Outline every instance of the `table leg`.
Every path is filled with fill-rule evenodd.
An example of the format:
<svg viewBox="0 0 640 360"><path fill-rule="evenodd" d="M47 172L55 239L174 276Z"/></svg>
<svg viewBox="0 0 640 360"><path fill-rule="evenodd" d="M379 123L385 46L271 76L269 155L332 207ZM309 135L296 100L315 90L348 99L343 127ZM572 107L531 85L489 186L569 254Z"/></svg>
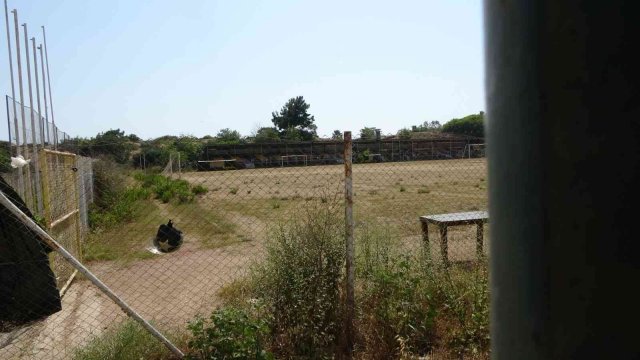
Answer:
<svg viewBox="0 0 640 360"><path fill-rule="evenodd" d="M444 266L447 267L449 266L448 253L447 227L447 225L445 224L440 224L439 231L440 229L441 245L441 254L443 261Z"/></svg>
<svg viewBox="0 0 640 360"><path fill-rule="evenodd" d="M423 248L425 252L425 255L430 258L430 246L428 228L428 222L426 221L422 221L421 219L422 232Z"/></svg>
<svg viewBox="0 0 640 360"><path fill-rule="evenodd" d="M478 222L477 225L476 246L477 257L479 261L483 256L483 233L484 223L482 222Z"/></svg>

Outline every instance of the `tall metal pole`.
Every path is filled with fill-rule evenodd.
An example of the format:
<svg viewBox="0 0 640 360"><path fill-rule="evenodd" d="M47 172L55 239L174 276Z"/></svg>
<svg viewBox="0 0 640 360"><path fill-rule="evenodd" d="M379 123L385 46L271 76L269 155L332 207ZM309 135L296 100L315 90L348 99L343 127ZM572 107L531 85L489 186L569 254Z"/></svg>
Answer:
<svg viewBox="0 0 640 360"><path fill-rule="evenodd" d="M13 113L14 131L16 139L16 149L15 155L21 155L20 146L20 134L19 130L15 100L15 86L12 55L11 44L10 29L9 24L8 9L7 0L4 1L5 18L7 38L8 56L10 72L11 90L11 96L13 108ZM10 141L11 144L11 138Z"/></svg>
<svg viewBox="0 0 640 360"><path fill-rule="evenodd" d="M43 210L42 204L41 187L39 167L38 142L36 132L36 124L33 103L33 96L31 75L29 45L27 23L21 24L24 28L24 35L25 51L27 70L27 78L29 101L31 126L32 142L33 153L32 157L34 164L35 183L33 186L35 193L36 207L41 215Z"/></svg>
<svg viewBox="0 0 640 360"><path fill-rule="evenodd" d="M43 85L42 87L43 91L44 108L45 112L44 123L46 131L46 135L47 143L51 146L51 139L48 118L48 108L47 99L46 80L45 75L44 60L43 49L42 44L37 47L40 53L41 70Z"/></svg>
<svg viewBox="0 0 640 360"><path fill-rule="evenodd" d="M31 38L32 42L33 56L34 66L35 84L36 88L37 108L38 121L40 132L40 136L41 144L44 148L45 144L44 129L43 117L41 115L40 91L39 84L38 67L36 47L35 42L35 37Z"/></svg>
<svg viewBox="0 0 640 360"><path fill-rule="evenodd" d="M18 80L20 101L22 130L22 149L25 158L29 158L29 150L27 146L27 133L24 106L24 99L21 62L20 43L20 38L18 22L18 14L16 9L13 9L12 12L14 16L14 29L16 41L16 53L18 76ZM32 188L30 172L28 168L26 168L26 182L28 183L23 186L24 191L22 195L30 202L32 201ZM24 168L18 172L22 173Z"/></svg>
<svg viewBox="0 0 640 360"><path fill-rule="evenodd" d="M7 118L8 124L7 122L8 127L9 145L9 150L11 153L11 145L12 139L11 141L12 135L12 130L11 123L10 119L11 119L9 108L9 97L7 94L5 97L6 102Z"/></svg>
<svg viewBox="0 0 640 360"><path fill-rule="evenodd" d="M45 27L42 26L43 37L43 41L45 54L46 66L47 76L47 80L49 95L49 99L51 115L51 120L54 132L54 149L57 149L57 145L58 141L57 136L57 129L55 125L55 120L52 101L51 85L50 76L50 70L49 66L47 46L46 37Z"/></svg>
<svg viewBox="0 0 640 360"><path fill-rule="evenodd" d="M17 110L16 106L14 77L12 53L11 48L11 40L9 22L7 0L4 1L5 15L5 20L7 36L8 56L10 70L11 90L11 99L13 111L13 122L14 126L13 130L16 141L15 154L16 156L21 155L20 142L20 133L17 115ZM18 171L18 192L24 195L24 177L22 171ZM7 112L9 112L8 102L7 98ZM11 135L10 137L10 145L11 143Z"/></svg>
<svg viewBox="0 0 640 360"><path fill-rule="evenodd" d="M27 24L23 23L24 36L25 52L27 71L27 79L28 95L30 112L31 130L31 138L34 155L34 157L37 152L36 128L33 103L32 81L31 76L29 44L28 35Z"/></svg>
<svg viewBox="0 0 640 360"><path fill-rule="evenodd" d="M14 27L16 42L16 55L18 71L19 99L21 110L22 133L23 143L23 149L26 157L28 157L27 138L26 122L25 118L24 105L24 98L23 87L22 72L21 61L19 29L18 22L18 14L16 9L12 10L12 12L14 15Z"/></svg>

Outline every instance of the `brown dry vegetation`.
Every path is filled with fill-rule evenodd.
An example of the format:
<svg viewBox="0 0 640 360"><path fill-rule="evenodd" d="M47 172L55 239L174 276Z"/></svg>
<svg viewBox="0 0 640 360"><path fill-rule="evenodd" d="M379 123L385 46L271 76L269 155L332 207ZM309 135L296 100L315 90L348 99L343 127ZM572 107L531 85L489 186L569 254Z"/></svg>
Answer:
<svg viewBox="0 0 640 360"><path fill-rule="evenodd" d="M298 217L299 208L308 201L341 201L344 191L344 166L333 165L184 173L179 176L193 185L201 185L208 189L206 194L196 196L195 201L187 204L167 203L152 199L137 203L135 220L91 236L88 247L84 250L91 269L144 315L166 330L184 329L187 320L198 314L207 314L219 301L217 294L219 289L244 275L251 260L260 258L263 254L262 242L270 225ZM386 226L390 235L401 240L399 246L410 252L422 246L418 219L421 215L486 209L486 163L484 159L464 159L458 160L363 164L353 165L355 231L367 223ZM17 342L26 350L32 342L43 344L41 354L51 354L56 347L61 354L69 354L71 347L88 343L91 338L104 332L110 319L123 319L122 312L100 295L83 279L73 284L64 300L63 311L25 333L23 339ZM176 253L160 256L151 255L147 251L158 225L170 219L185 233L185 247ZM475 229L463 227L449 230L450 258L454 260L470 259L475 256ZM431 250L436 257L440 250L436 243Z"/></svg>

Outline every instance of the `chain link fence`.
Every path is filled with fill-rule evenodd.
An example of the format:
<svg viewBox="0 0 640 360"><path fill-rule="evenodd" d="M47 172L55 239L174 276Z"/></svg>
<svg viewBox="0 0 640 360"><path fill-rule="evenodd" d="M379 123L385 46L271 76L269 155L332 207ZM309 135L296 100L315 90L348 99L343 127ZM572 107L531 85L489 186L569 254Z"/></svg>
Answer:
<svg viewBox="0 0 640 360"><path fill-rule="evenodd" d="M345 142L229 145L207 146L198 161L174 154L161 166L147 166L142 156L133 154L131 163L118 163L96 149L84 149L81 156L46 150L40 157L40 174L46 186L42 188L42 210L24 192L3 192L17 202L23 198L35 219L42 213L41 225L117 295L185 352L198 357L224 358L217 336L206 337L217 329L233 339L235 323L255 330L253 346L277 358L339 357L350 352L361 358L394 358L431 355L444 357L488 356L488 296L485 260L488 255L486 162L482 140L452 137L444 139L401 140L391 139ZM53 275L51 285L61 297L58 309L54 295L49 311L33 314L27 305L13 308L25 316L1 314L0 358L101 358L101 349L135 352L137 358L172 358L162 345L131 322L122 310L82 275L73 277L74 269L46 248L20 221L4 211L2 235L6 244L19 241L14 235L24 233L34 247L20 250L3 244L3 297L21 291L17 277L33 274L29 268L19 269L25 262L50 262ZM15 170L1 176L15 189L19 189ZM352 231L354 254L346 253L346 228ZM47 297L31 287L29 298ZM351 263L356 278L350 278L344 264ZM345 148L353 150L352 160L344 157ZM50 279L44 268L39 281ZM352 203L352 218L344 215ZM345 193L352 193L351 201L345 201Z"/></svg>

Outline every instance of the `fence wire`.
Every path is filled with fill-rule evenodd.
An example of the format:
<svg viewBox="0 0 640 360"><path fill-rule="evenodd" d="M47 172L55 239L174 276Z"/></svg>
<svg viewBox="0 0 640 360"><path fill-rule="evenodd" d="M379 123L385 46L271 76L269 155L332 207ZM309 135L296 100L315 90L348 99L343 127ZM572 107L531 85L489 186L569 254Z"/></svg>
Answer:
<svg viewBox="0 0 640 360"><path fill-rule="evenodd" d="M355 242L356 284L344 283L344 217L345 175L344 142L206 146L198 159L174 153L155 165L134 152L125 163L108 156L109 147L64 147L65 152L40 150L40 170L31 165L1 175L8 185L1 190L17 203L24 201L32 216L123 300L186 351L193 351L195 332L186 326L200 316L208 318L213 311L233 307L250 313L249 319L279 307L279 311L269 313L265 349L279 358L313 358L329 352L335 356L344 348L341 320L345 286L353 286L356 292L355 347L361 358L389 358L409 354L424 355L450 345L444 337L433 335L437 329L426 323L397 327L392 314L406 312L406 316L426 319L441 309L429 309L430 300L408 290L422 286L424 264L442 269L463 269L488 255L486 162L482 140L462 138L415 140L383 139L353 142L353 210ZM73 275L75 270L41 244L18 220L3 212L1 254L3 305L0 320L0 358L83 358L130 327L125 314L85 278ZM19 190L18 173L40 173L40 184L30 186L41 190L41 205ZM141 357L157 357L158 344L139 350ZM372 293L399 298L398 306ZM30 276L46 286L25 286ZM304 296L315 296L307 309ZM44 307L46 311L35 313L33 307ZM301 329L313 328L309 337Z"/></svg>

